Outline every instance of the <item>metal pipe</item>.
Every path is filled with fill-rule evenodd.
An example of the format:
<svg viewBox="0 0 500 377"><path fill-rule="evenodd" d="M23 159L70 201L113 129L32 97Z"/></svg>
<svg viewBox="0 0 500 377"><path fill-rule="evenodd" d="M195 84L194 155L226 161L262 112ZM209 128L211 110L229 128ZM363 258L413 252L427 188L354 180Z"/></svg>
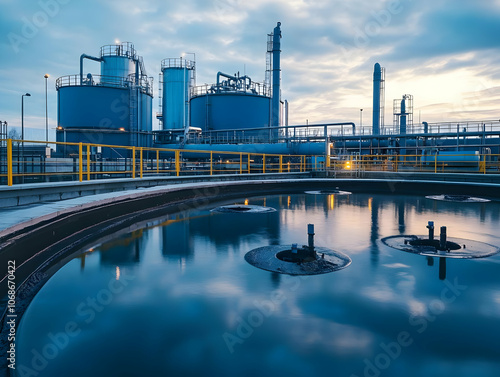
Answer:
<svg viewBox="0 0 500 377"><path fill-rule="evenodd" d="M434 222L432 221L428 221L427 230L428 228L428 239L432 241L433 239L434 241Z"/></svg>
<svg viewBox="0 0 500 377"><path fill-rule="evenodd" d="M80 85L83 85L83 59L87 59L92 60L99 62L101 62L104 60L101 58L99 58L85 54L82 54L80 57Z"/></svg>
<svg viewBox="0 0 500 377"><path fill-rule="evenodd" d="M246 75L244 76L234 76L226 74L220 71L217 74L216 87L218 93L220 90L220 76L222 76L234 81L237 83L243 81L245 81L245 92L252 83L252 81L250 77ZM249 83L247 85L246 82L248 79Z"/></svg>
<svg viewBox="0 0 500 377"><path fill-rule="evenodd" d="M445 250L447 249L446 244L447 246L447 231L446 226L442 226L440 229L440 248L441 250Z"/></svg>
<svg viewBox="0 0 500 377"><path fill-rule="evenodd" d="M445 280L446 278L446 258L444 257L440 257L439 260L439 279L441 280Z"/></svg>
<svg viewBox="0 0 500 377"><path fill-rule="evenodd" d="M316 253L314 247L314 234L315 236L314 229L314 224L308 224L308 246L311 256L316 257Z"/></svg>

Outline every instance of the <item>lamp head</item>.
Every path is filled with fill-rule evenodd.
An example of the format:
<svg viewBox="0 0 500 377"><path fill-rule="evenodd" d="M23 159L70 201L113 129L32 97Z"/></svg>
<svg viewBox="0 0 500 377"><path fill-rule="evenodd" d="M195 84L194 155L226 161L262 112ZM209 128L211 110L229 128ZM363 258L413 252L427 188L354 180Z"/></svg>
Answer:
<svg viewBox="0 0 500 377"><path fill-rule="evenodd" d="M48 79L46 78L49 78L50 75L49 74L45 74L44 77L44 78Z"/></svg>

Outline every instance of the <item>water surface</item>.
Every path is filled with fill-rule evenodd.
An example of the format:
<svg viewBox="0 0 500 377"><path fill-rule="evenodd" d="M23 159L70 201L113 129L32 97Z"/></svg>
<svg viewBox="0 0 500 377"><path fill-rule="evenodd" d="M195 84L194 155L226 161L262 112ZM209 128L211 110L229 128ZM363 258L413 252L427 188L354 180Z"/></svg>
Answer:
<svg viewBox="0 0 500 377"><path fill-rule="evenodd" d="M435 221L436 227L446 225L450 236L473 239L499 246L500 207L498 203L461 203L437 202L423 197L356 194L345 196L300 194L249 198L193 209L170 215L143 228L119 233L111 240L89 247L59 270L38 293L23 318L18 331L16 376L130 377L135 376L418 376L498 376L500 372L500 256L471 260L428 258L388 248L379 241L383 237L399 234L424 234L428 219ZM243 256L251 249L271 244L307 244L307 223L315 224L316 244L344 252L352 258L352 264L346 269L323 275L295 277L260 270L246 263ZM278 212L262 214L211 213L210 209L222 204L242 203L246 199L251 204L273 206Z"/></svg>

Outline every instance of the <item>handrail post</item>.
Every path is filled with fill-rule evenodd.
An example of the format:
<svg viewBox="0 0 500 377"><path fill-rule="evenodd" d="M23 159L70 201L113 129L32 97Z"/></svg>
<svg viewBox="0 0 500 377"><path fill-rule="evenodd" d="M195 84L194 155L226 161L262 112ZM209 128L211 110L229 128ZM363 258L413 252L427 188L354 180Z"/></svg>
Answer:
<svg viewBox="0 0 500 377"><path fill-rule="evenodd" d="M142 180L143 176L143 147L140 147L140 177Z"/></svg>
<svg viewBox="0 0 500 377"><path fill-rule="evenodd" d="M79 142L79 182L82 182L83 180L83 146L82 142Z"/></svg>
<svg viewBox="0 0 500 377"><path fill-rule="evenodd" d="M7 139L7 182L8 186L12 186L13 184L13 170L12 149L12 139L8 138L10 139Z"/></svg>
<svg viewBox="0 0 500 377"><path fill-rule="evenodd" d="M156 173L159 174L159 151L157 148L156 153Z"/></svg>
<svg viewBox="0 0 500 377"><path fill-rule="evenodd" d="M266 156L264 153L262 156L263 165L262 166L262 173L265 174L266 172L266 159L265 161Z"/></svg>
<svg viewBox="0 0 500 377"><path fill-rule="evenodd" d="M242 153L240 153L240 174L239 172L240 176L242 174L243 164Z"/></svg>
<svg viewBox="0 0 500 377"><path fill-rule="evenodd" d="M179 176L180 174L180 152L181 151L177 150L175 152L175 162L176 176Z"/></svg>
<svg viewBox="0 0 500 377"><path fill-rule="evenodd" d="M434 173L437 173L437 152L434 157L435 157L434 166Z"/></svg>
<svg viewBox="0 0 500 377"><path fill-rule="evenodd" d="M248 164L247 162L248 174L252 173L251 172L251 156L249 152L248 157Z"/></svg>
<svg viewBox="0 0 500 377"><path fill-rule="evenodd" d="M213 173L213 153L211 150L210 155L210 175L214 174Z"/></svg>
<svg viewBox="0 0 500 377"><path fill-rule="evenodd" d="M90 181L90 144L87 144L86 152L87 158L86 164L87 168L87 181Z"/></svg>
<svg viewBox="0 0 500 377"><path fill-rule="evenodd" d="M136 150L134 145L132 148L132 179L135 179L135 154Z"/></svg>
<svg viewBox="0 0 500 377"><path fill-rule="evenodd" d="M279 155L279 173L282 173L283 172L282 165L283 159L283 155Z"/></svg>

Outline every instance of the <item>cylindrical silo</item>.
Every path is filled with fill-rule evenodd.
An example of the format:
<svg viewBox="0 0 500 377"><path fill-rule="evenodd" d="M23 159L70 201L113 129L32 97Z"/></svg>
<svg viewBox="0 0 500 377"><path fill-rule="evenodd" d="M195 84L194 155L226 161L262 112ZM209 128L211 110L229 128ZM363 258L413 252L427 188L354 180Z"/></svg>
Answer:
<svg viewBox="0 0 500 377"><path fill-rule="evenodd" d="M191 108L191 126L200 128L204 131L269 127L269 117L270 99L269 97L250 94L232 93L208 93L204 95L193 97L190 102Z"/></svg>
<svg viewBox="0 0 500 377"><path fill-rule="evenodd" d="M188 109L190 89L194 80L195 68L195 62L181 58L174 58L170 59L164 59L161 66L163 83L162 84L162 127L164 130L183 129L189 124L189 114Z"/></svg>
<svg viewBox="0 0 500 377"><path fill-rule="evenodd" d="M190 102L191 118L190 126L200 128L204 131L216 131L232 129L241 129L270 127L271 98L265 85L252 81L249 76L231 75L218 72L216 84L199 86L194 88L194 95Z"/></svg>
<svg viewBox="0 0 500 377"><path fill-rule="evenodd" d="M58 95L58 116L57 141L67 142L147 147L151 145L152 119L152 100L153 94L152 79L147 76L142 62L142 58L136 55L135 49L131 43L126 42L115 45L109 45L101 47L101 54L99 58L84 54L80 58L80 75L59 77L56 82L56 87ZM85 59L101 62L101 75L84 74L84 68L83 63ZM76 152L67 146L63 149L65 154L70 154ZM111 151L109 157L115 157Z"/></svg>
<svg viewBox="0 0 500 377"><path fill-rule="evenodd" d="M138 59L133 45L129 42L124 42L114 45L101 46L101 73L102 81L112 84L119 84L125 80L133 81L138 79L134 76L138 75Z"/></svg>

